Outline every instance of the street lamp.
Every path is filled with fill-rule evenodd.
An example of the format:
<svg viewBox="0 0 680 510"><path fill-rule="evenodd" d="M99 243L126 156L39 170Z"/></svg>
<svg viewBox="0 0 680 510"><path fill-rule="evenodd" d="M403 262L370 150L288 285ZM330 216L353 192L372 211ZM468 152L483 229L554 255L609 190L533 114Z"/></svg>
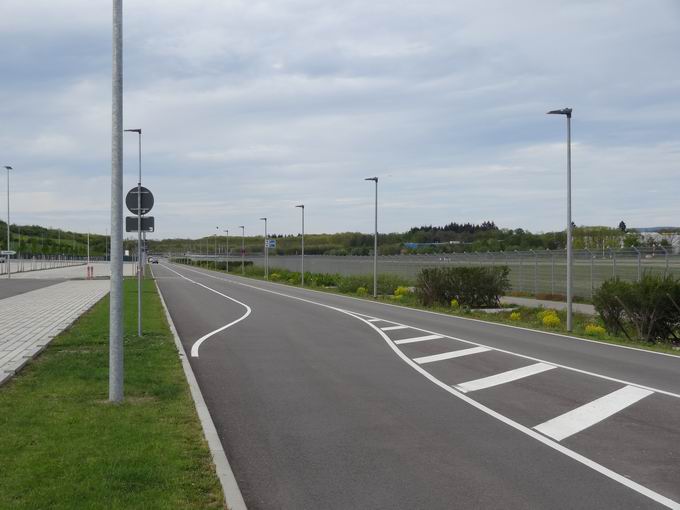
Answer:
<svg viewBox="0 0 680 510"><path fill-rule="evenodd" d="M241 253L242 271L242 275L246 274L245 273L244 268L244 258L245 250L244 246L245 240L245 228L244 226L240 226L238 227L242 229L242 240Z"/></svg>
<svg viewBox="0 0 680 510"><path fill-rule="evenodd" d="M571 207L571 126L572 108L564 108L559 110L553 110L546 113L548 114L565 115L567 122L567 331L572 332L572 300L573 284L572 261L572 230Z"/></svg>
<svg viewBox="0 0 680 510"><path fill-rule="evenodd" d="M226 264L226 268L227 274L229 271L229 230L227 229L222 231L226 233L226 260L227 258Z"/></svg>
<svg viewBox="0 0 680 510"><path fill-rule="evenodd" d="M10 170L14 169L10 166L4 166L7 172L7 254L5 258L6 263L7 267L7 278L10 279L11 277L11 258L10 249L11 251L10 242L10 192L9 194L10 186Z"/></svg>
<svg viewBox="0 0 680 510"><path fill-rule="evenodd" d="M374 278L373 293L373 297L376 298L377 296L377 266L378 244L378 177L365 178L366 181L375 181L375 214L374 237L374 264L373 273Z"/></svg>
<svg viewBox="0 0 680 510"><path fill-rule="evenodd" d="M269 248L268 243L267 222L267 219L268 218L264 217L259 219L264 221L265 234L264 235L265 239L264 244L264 249L265 269L265 279L269 280L268 279L268 254Z"/></svg>
<svg viewBox="0 0 680 510"><path fill-rule="evenodd" d="M301 209L302 217L302 227L301 248L301 286L304 287L304 246L305 224L305 207L303 204L294 206Z"/></svg>
<svg viewBox="0 0 680 510"><path fill-rule="evenodd" d="M138 175L137 198L137 229L138 233L137 250L137 268L138 272L137 276L138 282L138 336L142 337L142 277L143 273L142 258L141 200L142 168L142 161L141 157L142 151L142 129L128 129L123 131L138 134ZM89 259L88 266L89 268Z"/></svg>
<svg viewBox="0 0 680 510"><path fill-rule="evenodd" d="M214 269L217 270L217 237L219 230L219 226L216 227L217 232L214 235Z"/></svg>

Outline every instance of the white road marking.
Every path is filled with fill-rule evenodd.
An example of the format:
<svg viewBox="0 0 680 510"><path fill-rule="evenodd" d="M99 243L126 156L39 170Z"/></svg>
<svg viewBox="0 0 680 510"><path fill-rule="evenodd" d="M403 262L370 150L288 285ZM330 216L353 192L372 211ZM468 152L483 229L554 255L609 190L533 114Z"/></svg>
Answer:
<svg viewBox="0 0 680 510"><path fill-rule="evenodd" d="M609 394L534 427L534 429L556 440L560 441L596 424L605 419L621 411L631 405L654 393L634 386L626 386Z"/></svg>
<svg viewBox="0 0 680 510"><path fill-rule="evenodd" d="M383 331L391 331L395 330L408 329L409 327L410 326L402 325L396 325L398 326L394 326L384 327L380 329Z"/></svg>
<svg viewBox="0 0 680 510"><path fill-rule="evenodd" d="M379 322L383 321L382 319L374 318L370 319L368 319L368 322Z"/></svg>
<svg viewBox="0 0 680 510"><path fill-rule="evenodd" d="M162 266L164 267L186 280L234 302L246 308L246 313L239 318L207 334L200 338L192 345L191 352L191 356L198 358L198 349L204 341L218 333L225 330L234 325L242 321L249 316L252 312L251 308L246 304L209 287L205 285L190 279L183 275L166 266Z"/></svg>
<svg viewBox="0 0 680 510"><path fill-rule="evenodd" d="M429 363L439 361L446 360L469 355L490 351L490 349L483 347L471 347L473 348L461 349L459 350L432 355L416 358L413 359L416 363L421 364Z"/></svg>
<svg viewBox="0 0 680 510"><path fill-rule="evenodd" d="M482 378L455 385L456 389L465 393L479 390L503 384L541 373L552 369L557 368L553 365L542 363L538 363L530 365Z"/></svg>
<svg viewBox="0 0 680 510"><path fill-rule="evenodd" d="M349 311L322 303L245 283L237 280L214 276L207 273L186 267L186 269L217 280L238 285L340 312L363 322L375 330L393 351L399 357L409 366L438 387L488 415L536 440L541 443L628 488L651 499L668 508L675 510L680 510L680 503L658 493L602 465L519 423L503 415L480 403L438 379L415 363L402 352L386 334L368 320ZM568 367L564 368L610 380L617 380L608 377ZM660 393L664 393L680 398L680 396L659 390ZM466 343L480 345L466 340L461 340ZM517 355L525 358L534 359L527 356ZM447 338L457 339L448 335Z"/></svg>
<svg viewBox="0 0 680 510"><path fill-rule="evenodd" d="M431 340L443 338L441 335L435 334L428 335L416 337L404 339L399 340L395 341L395 344L406 344Z"/></svg>

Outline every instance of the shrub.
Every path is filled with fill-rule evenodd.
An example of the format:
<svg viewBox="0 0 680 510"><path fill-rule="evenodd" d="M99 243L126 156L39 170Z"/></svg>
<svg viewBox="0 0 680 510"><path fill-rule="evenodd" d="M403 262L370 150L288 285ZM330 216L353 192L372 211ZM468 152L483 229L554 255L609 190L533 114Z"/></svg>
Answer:
<svg viewBox="0 0 680 510"><path fill-rule="evenodd" d="M585 328L585 333L590 336L595 336L600 337L604 336L604 335L606 331L604 327L594 324L587 324Z"/></svg>
<svg viewBox="0 0 680 510"><path fill-rule="evenodd" d="M400 286L395 289L394 294L396 296L405 296L411 294L411 291L409 287L401 286Z"/></svg>
<svg viewBox="0 0 680 510"><path fill-rule="evenodd" d="M511 321L519 321L521 318L521 314L518 312L512 312L509 317Z"/></svg>
<svg viewBox="0 0 680 510"><path fill-rule="evenodd" d="M538 319L538 320L542 322L546 316L552 315L557 316L557 312L555 310L551 309L540 310L536 315Z"/></svg>
<svg viewBox="0 0 680 510"><path fill-rule="evenodd" d="M561 321L559 317L555 314L546 314L543 318L541 323L545 326L552 328L559 327L561 323Z"/></svg>
<svg viewBox="0 0 680 510"><path fill-rule="evenodd" d="M680 281L671 276L664 277L645 274L639 282L624 282L617 278L606 281L594 295L593 302L604 323L606 330L612 334L622 334L630 339L632 338L653 343L667 341L678 342L677 334L680 327Z"/></svg>
<svg viewBox="0 0 680 510"><path fill-rule="evenodd" d="M365 296L368 294L368 290L364 287L358 287L356 290L356 294L359 296Z"/></svg>
<svg viewBox="0 0 680 510"><path fill-rule="evenodd" d="M501 267L454 267L426 268L421 271L417 277L416 290L419 298L424 305L429 306L434 304L449 305L452 299L456 299L461 306L473 308L486 307L500 307L499 298L508 291L510 286L508 278L509 270L505 265Z"/></svg>
<svg viewBox="0 0 680 510"><path fill-rule="evenodd" d="M456 310L460 308L460 304L457 299L455 299L455 298L451 300L450 305L452 309Z"/></svg>

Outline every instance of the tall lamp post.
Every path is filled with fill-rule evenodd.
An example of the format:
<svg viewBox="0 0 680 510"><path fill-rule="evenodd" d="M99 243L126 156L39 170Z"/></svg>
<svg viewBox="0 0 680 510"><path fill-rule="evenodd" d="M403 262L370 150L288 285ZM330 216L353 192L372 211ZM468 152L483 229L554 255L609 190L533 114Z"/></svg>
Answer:
<svg viewBox="0 0 680 510"><path fill-rule="evenodd" d="M229 271L229 231L230 230L226 229L222 231L227 234L226 235L226 260L227 258L226 264L226 268L227 274Z"/></svg>
<svg viewBox="0 0 680 510"><path fill-rule="evenodd" d="M7 249L7 254L5 260L7 267L7 278L10 279L11 277L11 256L9 252L11 251L10 242L10 190L10 170L14 169L10 166L3 166L6 170L7 174Z"/></svg>
<svg viewBox="0 0 680 510"><path fill-rule="evenodd" d="M244 264L245 244L245 226L240 226L238 227L242 229L242 234L241 253L242 271L242 275L246 274L245 273L244 268Z"/></svg>
<svg viewBox="0 0 680 510"><path fill-rule="evenodd" d="M217 270L217 237L219 230L219 226L216 227L217 232L214 235L214 269Z"/></svg>
<svg viewBox="0 0 680 510"><path fill-rule="evenodd" d="M268 254L269 248L268 241L267 222L267 219L268 218L264 217L259 219L264 221L264 227L265 231L264 236L265 237L264 244L264 248L265 270L265 279L268 280Z"/></svg>
<svg viewBox="0 0 680 510"><path fill-rule="evenodd" d="M558 110L553 110L546 113L548 114L565 115L567 122L567 331L572 332L572 297L573 289L572 232L571 201L571 126L572 108L565 108Z"/></svg>
<svg viewBox="0 0 680 510"><path fill-rule="evenodd" d="M138 134L138 175L137 198L137 231L138 235L137 246L137 253L138 307L138 336L142 337L142 278L143 274L142 255L142 235L141 220L142 216L141 211L141 197L142 175L142 129L128 129L123 131Z"/></svg>
<svg viewBox="0 0 680 510"><path fill-rule="evenodd" d="M123 75L123 50L122 35L123 17L122 0L113 0L113 16L112 20L113 36L112 81L112 155L111 178L111 277L109 339L109 401L116 402L123 400L123 363L124 359L123 330L123 295L122 291L123 275L123 187L122 170L123 148Z"/></svg>
<svg viewBox="0 0 680 510"><path fill-rule="evenodd" d="M377 296L377 267L378 245L378 177L365 178L366 181L375 181L375 213L374 236L374 266L373 271L374 275L373 296L375 299Z"/></svg>
<svg viewBox="0 0 680 510"><path fill-rule="evenodd" d="M304 287L304 246L305 224L305 207L303 203L294 207L301 209L302 217L302 222L301 245L301 286Z"/></svg>

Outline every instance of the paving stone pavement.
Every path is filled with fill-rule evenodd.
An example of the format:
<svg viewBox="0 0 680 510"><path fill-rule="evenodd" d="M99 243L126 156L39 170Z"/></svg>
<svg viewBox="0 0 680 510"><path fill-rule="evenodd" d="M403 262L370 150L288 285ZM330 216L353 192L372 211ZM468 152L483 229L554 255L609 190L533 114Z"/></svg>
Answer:
<svg viewBox="0 0 680 510"><path fill-rule="evenodd" d="M38 271L29 271L20 273L12 274L10 278L33 279L86 279L87 266L84 264L82 265L59 268L46 269ZM94 268L94 278L110 278L110 264L107 262L93 262L89 265ZM123 267L124 276L135 276L135 265L131 263L125 263Z"/></svg>
<svg viewBox="0 0 680 510"><path fill-rule="evenodd" d="M53 338L65 329L109 292L110 288L110 280L91 280L89 281L68 281L15 296L0 300L0 384L5 382L21 369L27 362L41 352Z"/></svg>

